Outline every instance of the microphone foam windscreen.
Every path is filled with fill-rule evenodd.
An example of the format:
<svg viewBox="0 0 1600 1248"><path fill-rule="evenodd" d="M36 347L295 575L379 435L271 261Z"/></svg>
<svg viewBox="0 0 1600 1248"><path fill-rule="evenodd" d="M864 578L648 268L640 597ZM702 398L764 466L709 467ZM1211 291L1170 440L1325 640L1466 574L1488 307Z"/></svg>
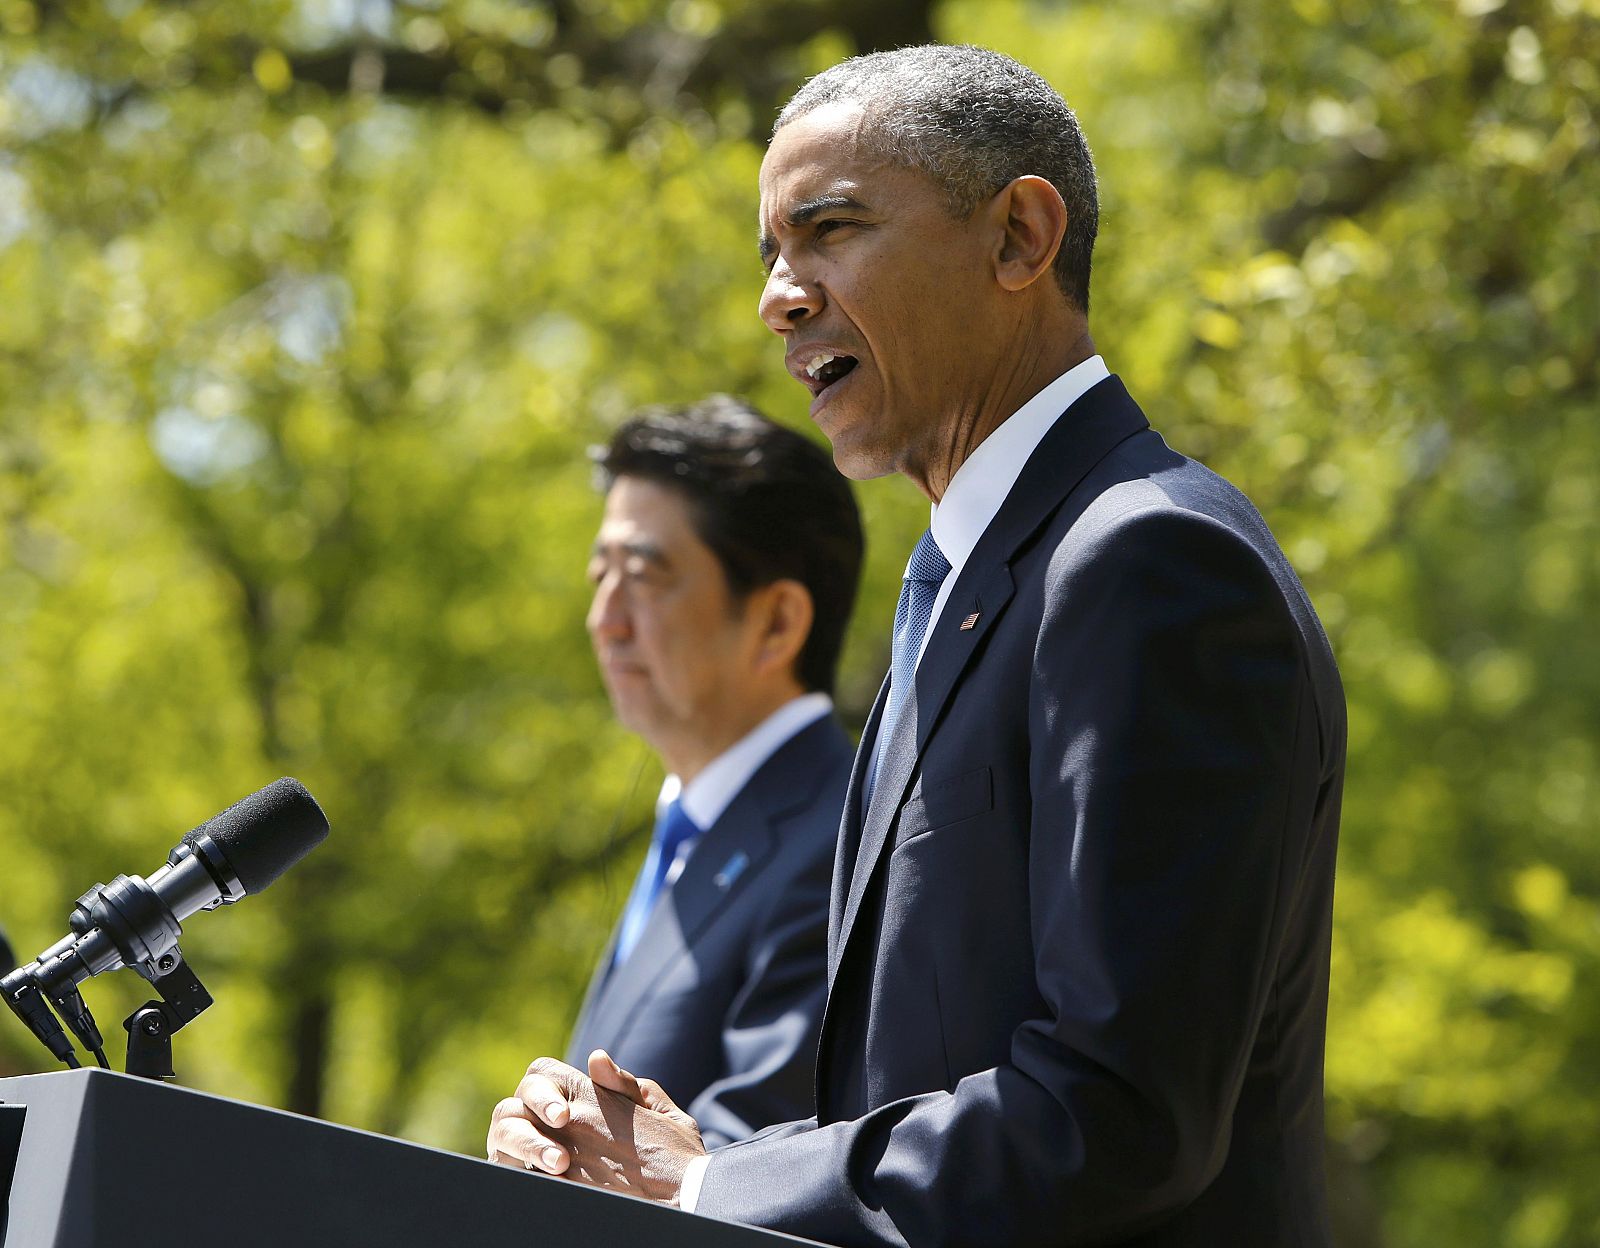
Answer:
<svg viewBox="0 0 1600 1248"><path fill-rule="evenodd" d="M258 894L325 839L329 830L328 821L312 795L297 781L286 776L253 793L188 833L183 840L191 844L201 833L211 838L237 875L247 895Z"/></svg>

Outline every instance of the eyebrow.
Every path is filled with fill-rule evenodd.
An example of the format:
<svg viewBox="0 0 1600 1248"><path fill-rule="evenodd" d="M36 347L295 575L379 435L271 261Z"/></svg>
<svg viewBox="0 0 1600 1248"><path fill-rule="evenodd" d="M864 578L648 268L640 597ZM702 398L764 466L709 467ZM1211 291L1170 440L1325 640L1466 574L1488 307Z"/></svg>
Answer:
<svg viewBox="0 0 1600 1248"><path fill-rule="evenodd" d="M615 552L642 559L654 566L663 567L669 566L669 562L662 548L654 543L639 540L608 543L597 539L591 548L591 557L605 558Z"/></svg>
<svg viewBox="0 0 1600 1248"><path fill-rule="evenodd" d="M835 210L866 210L867 206L852 196L843 194L832 194L819 196L799 202L785 214L784 223L790 226L799 226L807 224L823 213ZM758 239L758 251L763 261L772 257L777 249L776 241L770 233L762 233Z"/></svg>

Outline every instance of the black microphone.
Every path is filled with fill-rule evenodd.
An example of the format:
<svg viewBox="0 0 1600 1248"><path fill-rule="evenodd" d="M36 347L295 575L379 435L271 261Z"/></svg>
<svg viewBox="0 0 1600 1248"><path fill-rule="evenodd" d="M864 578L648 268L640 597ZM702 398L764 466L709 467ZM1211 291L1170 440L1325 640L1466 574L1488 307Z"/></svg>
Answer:
<svg viewBox="0 0 1600 1248"><path fill-rule="evenodd" d="M14 953L6 937L4 930L0 928L0 977L5 975L16 968L16 961Z"/></svg>
<svg viewBox="0 0 1600 1248"><path fill-rule="evenodd" d="M97 885L78 900L69 922L72 932L29 963L0 978L0 995L58 1058L71 1049L39 995L43 994L69 1014L68 1021L78 1033L86 1015L75 987L87 978L125 966L137 967L151 979L172 967L182 922L200 909L212 910L263 890L326 838L330 825L314 798L297 780L285 777L247 797L186 834L165 863L147 879L119 874L109 885Z"/></svg>

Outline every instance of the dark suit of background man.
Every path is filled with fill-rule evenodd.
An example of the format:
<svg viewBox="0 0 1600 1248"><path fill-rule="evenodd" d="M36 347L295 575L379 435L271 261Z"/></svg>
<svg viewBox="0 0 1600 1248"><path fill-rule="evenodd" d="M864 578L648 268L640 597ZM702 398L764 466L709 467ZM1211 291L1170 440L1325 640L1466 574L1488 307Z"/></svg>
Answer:
<svg viewBox="0 0 1600 1248"><path fill-rule="evenodd" d="M693 1111L709 1146L811 1113L816 1042L825 992L826 917L837 830L854 749L833 715L829 693L859 577L863 538L851 490L820 447L725 398L643 417L626 424L596 456L606 491L605 511L588 569L595 590L587 626L618 719L650 742L669 773L658 800L655 836L616 931L594 976L570 1045L578 1065L597 1047L645 1070Z"/></svg>
<svg viewBox="0 0 1600 1248"><path fill-rule="evenodd" d="M931 530L908 560L890 679L868 723L852 777L836 868L816 1116L704 1156L686 1117L652 1085L596 1060L585 1077L556 1062L537 1062L491 1128L490 1144L506 1158L609 1183L608 1158L637 1192L709 1213L843 1244L1137 1245L1155 1248L1295 1248L1328 1244L1322 1172L1322 1074L1334 857L1345 748L1343 699L1330 649L1301 586L1258 514L1233 487L1166 446L1095 350L1086 321L1097 204L1092 161L1075 119L1055 91L1014 61L974 48L914 48L847 61L806 84L780 116L761 173L761 229L769 275L760 305L846 474L904 473L935 502ZM595 1098L635 1104L624 1140L611 1139Z"/></svg>

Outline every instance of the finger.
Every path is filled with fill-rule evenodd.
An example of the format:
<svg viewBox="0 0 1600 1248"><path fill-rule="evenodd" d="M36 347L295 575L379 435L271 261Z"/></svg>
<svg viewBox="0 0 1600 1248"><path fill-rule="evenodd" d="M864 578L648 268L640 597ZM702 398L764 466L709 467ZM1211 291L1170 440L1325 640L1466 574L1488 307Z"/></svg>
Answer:
<svg viewBox="0 0 1600 1248"><path fill-rule="evenodd" d="M623 1095L637 1104L647 1105L639 1082L633 1075L620 1067L604 1049L598 1049L590 1054L588 1061L588 1071L590 1079L595 1085Z"/></svg>
<svg viewBox="0 0 1600 1248"><path fill-rule="evenodd" d="M520 1119L508 1119L491 1130L488 1140L489 1159L500 1164L526 1169L538 1169L547 1173L560 1174L569 1167L572 1159L569 1151L537 1130L532 1124Z"/></svg>
<svg viewBox="0 0 1600 1248"><path fill-rule="evenodd" d="M572 1161L568 1149L541 1133L526 1117L508 1115L497 1120L490 1130L487 1142L489 1159L498 1163L558 1175L566 1171Z"/></svg>
<svg viewBox="0 0 1600 1248"><path fill-rule="evenodd" d="M547 1125L556 1128L566 1125L571 1118L571 1107L565 1087L543 1073L535 1073L535 1068L531 1067L517 1087L515 1098Z"/></svg>
<svg viewBox="0 0 1600 1248"><path fill-rule="evenodd" d="M687 1117L656 1080L646 1078L637 1082L643 1098L641 1103L658 1112Z"/></svg>

